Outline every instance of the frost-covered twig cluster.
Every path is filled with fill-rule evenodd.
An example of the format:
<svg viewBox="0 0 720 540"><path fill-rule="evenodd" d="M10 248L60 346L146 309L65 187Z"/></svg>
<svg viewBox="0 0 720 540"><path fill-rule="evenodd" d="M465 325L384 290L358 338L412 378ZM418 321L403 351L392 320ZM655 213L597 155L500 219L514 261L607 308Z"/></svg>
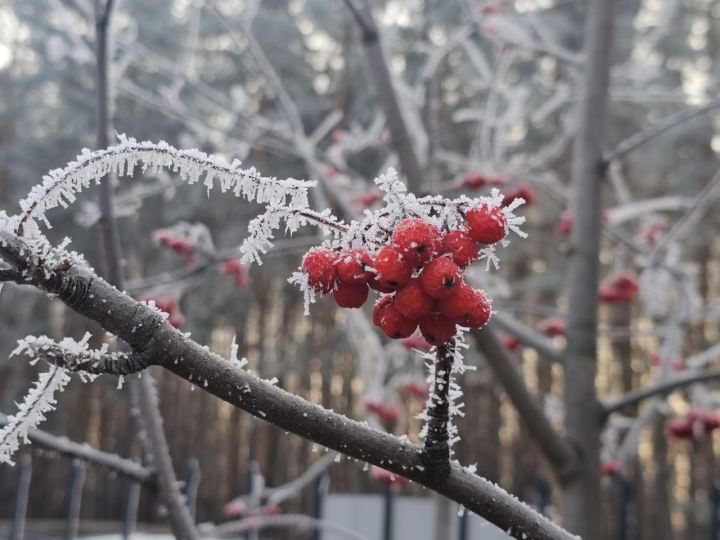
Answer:
<svg viewBox="0 0 720 540"><path fill-rule="evenodd" d="M46 419L46 415L55 409L56 401L55 395L64 389L70 380L70 377L64 369L54 366L48 371L40 374L38 380L25 397L22 403L18 405L18 412L8 419L8 424L0 430L0 463L14 464L11 457L19 448L21 443L29 443L28 434L29 430L35 428Z"/></svg>
<svg viewBox="0 0 720 540"><path fill-rule="evenodd" d="M23 226L28 219L43 220L49 227L49 222L45 216L47 211L58 206L66 207L75 202L77 194L86 189L111 173L121 176L132 176L139 165L143 172L157 172L165 168L177 173L191 185L203 179L203 183L210 191L217 182L222 192L231 191L234 195L257 203L271 205L288 204L293 207L308 207L307 189L315 183L292 179L284 180L262 176L256 169L242 169L238 160L231 164L197 150L179 150L163 141L159 143L140 142L119 134L119 144L93 152L87 149L74 161L68 164L65 168L52 170L43 178L43 182L33 188L26 198L19 202L22 210L18 225L18 231L21 235Z"/></svg>

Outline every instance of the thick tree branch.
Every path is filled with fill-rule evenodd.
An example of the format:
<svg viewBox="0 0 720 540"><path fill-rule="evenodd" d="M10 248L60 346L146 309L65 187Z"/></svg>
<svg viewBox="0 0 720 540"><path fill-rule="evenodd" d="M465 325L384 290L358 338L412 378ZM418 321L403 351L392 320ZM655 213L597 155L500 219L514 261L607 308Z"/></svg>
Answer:
<svg viewBox="0 0 720 540"><path fill-rule="evenodd" d="M123 458L117 455L101 451L86 444L81 444L71 441L64 437L58 437L37 429L29 429L29 438L33 444L51 451L73 458L81 459L85 462L100 466L116 473L144 484L155 485L154 471L133 460ZM0 426L7 425L8 419L5 415L0 414Z"/></svg>
<svg viewBox="0 0 720 540"><path fill-rule="evenodd" d="M527 387L521 374L508 356L503 346L491 329L487 328L471 331L478 347L483 353L494 374L508 395L519 415L524 425L536 442L561 481L568 481L577 472L578 458L575 451L565 438L555 430L545 414L539 402Z"/></svg>
<svg viewBox="0 0 720 540"><path fill-rule="evenodd" d="M434 484L422 459L420 447L308 402L269 383L244 370L236 368L229 362L196 343L166 323L159 313L122 293L84 267L76 266L62 272L34 272L36 285L56 296L77 312L101 324L103 328L126 341L136 353L143 353L157 360L160 365L217 397L285 430L360 460L366 461L429 487L455 501L519 538L550 539L572 539L573 537L492 483L468 472L458 465L452 464L448 478ZM26 269L27 246L22 240L6 231L0 231L0 255L21 271Z"/></svg>
<svg viewBox="0 0 720 540"><path fill-rule="evenodd" d="M638 403L648 398L658 395L667 394L676 389L696 383L716 379L720 379L720 368L704 371L687 373L659 381L648 386L631 391L618 397L605 400L602 404L601 414L603 419L609 415L630 405Z"/></svg>

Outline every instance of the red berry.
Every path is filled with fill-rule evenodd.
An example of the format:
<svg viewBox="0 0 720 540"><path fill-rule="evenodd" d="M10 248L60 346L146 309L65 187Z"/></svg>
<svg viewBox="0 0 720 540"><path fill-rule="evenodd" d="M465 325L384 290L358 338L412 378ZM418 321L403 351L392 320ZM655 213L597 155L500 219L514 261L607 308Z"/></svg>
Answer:
<svg viewBox="0 0 720 540"><path fill-rule="evenodd" d="M439 314L429 314L420 319L419 325L421 333L426 340L433 345L439 346L449 341L456 333L456 324Z"/></svg>
<svg viewBox="0 0 720 540"><path fill-rule="evenodd" d="M533 188L529 185L521 184L510 190L505 193L502 203L503 207L509 206L513 201L519 198L524 199L526 206L532 205L536 198L536 194Z"/></svg>
<svg viewBox="0 0 720 540"><path fill-rule="evenodd" d="M384 311L387 307L393 304L394 300L393 295L387 295L382 297L374 304L372 317L372 321L376 326L380 326L381 318Z"/></svg>
<svg viewBox="0 0 720 540"><path fill-rule="evenodd" d="M385 246L378 252L375 262L375 269L381 285L385 287L398 287L406 284L410 279L412 274L413 266L412 262L391 246Z"/></svg>
<svg viewBox="0 0 720 540"><path fill-rule="evenodd" d="M501 208L492 208L485 203L466 212L466 219L468 224L470 236L479 243L489 245L493 244L503 239L506 234L506 219Z"/></svg>
<svg viewBox="0 0 720 540"><path fill-rule="evenodd" d="M194 247L192 243L188 240L184 238L175 238L170 240L169 244L169 248L179 254L189 255L193 253Z"/></svg>
<svg viewBox="0 0 720 540"><path fill-rule="evenodd" d="M478 244L466 231L460 230L455 230L446 234L442 240L442 253L451 253L454 263L462 268L467 266L476 258L479 248Z"/></svg>
<svg viewBox="0 0 720 540"><path fill-rule="evenodd" d="M405 317L392 305L387 305L382 311L380 318L380 327L388 337L395 339L399 339L408 337L413 334L417 327L417 322Z"/></svg>
<svg viewBox="0 0 720 540"><path fill-rule="evenodd" d="M338 306L346 308L360 308L366 301L369 293L369 289L367 285L363 283L357 284L353 284L340 282L333 292L333 295Z"/></svg>
<svg viewBox="0 0 720 540"><path fill-rule="evenodd" d="M168 319L169 324L176 328L181 328L185 323L185 319L181 314L177 313L171 313Z"/></svg>
<svg viewBox="0 0 720 540"><path fill-rule="evenodd" d="M447 298L451 296L456 288L462 281L461 273L459 268L450 257L439 257L429 262L424 268L420 276L420 280L424 291L430 298L439 300Z"/></svg>
<svg viewBox="0 0 720 540"><path fill-rule="evenodd" d="M342 252L338 258L337 267L337 276L339 280L346 283L357 284L367 283L373 275L366 270L373 265L372 259L364 249L352 249L345 252Z"/></svg>
<svg viewBox="0 0 720 540"><path fill-rule="evenodd" d="M567 325L564 319L557 317L552 317L544 319L538 323L538 330L549 337L564 336L567 330Z"/></svg>
<svg viewBox="0 0 720 540"><path fill-rule="evenodd" d="M333 290L336 274L335 264L337 260L337 254L333 251L326 248L314 248L307 253L302 262L302 268L308 276L308 282L313 289L318 292L327 293Z"/></svg>
<svg viewBox="0 0 720 540"><path fill-rule="evenodd" d="M384 293L391 293L396 291L396 287L383 282L376 273L368 282L369 287L379 292Z"/></svg>
<svg viewBox="0 0 720 540"><path fill-rule="evenodd" d="M432 309L434 305L433 299L425 293L419 279L415 278L398 290L395 296L394 306L402 315L410 319L417 319L429 313Z"/></svg>
<svg viewBox="0 0 720 540"><path fill-rule="evenodd" d="M425 338L420 335L414 335L409 337L402 340L402 344L405 348L410 349L417 349L423 351L427 351L432 347Z"/></svg>
<svg viewBox="0 0 720 540"><path fill-rule="evenodd" d="M394 247L409 259L413 265L421 265L431 259L438 249L438 245L440 234L437 228L433 225L417 218L411 218L402 220L395 230L392 236L392 242Z"/></svg>
<svg viewBox="0 0 720 540"><path fill-rule="evenodd" d="M439 311L443 316L452 321L463 326L475 327L479 327L485 324L490 316L490 306L482 292L474 289L465 283L463 283L458 286L453 294L448 298L438 302Z"/></svg>

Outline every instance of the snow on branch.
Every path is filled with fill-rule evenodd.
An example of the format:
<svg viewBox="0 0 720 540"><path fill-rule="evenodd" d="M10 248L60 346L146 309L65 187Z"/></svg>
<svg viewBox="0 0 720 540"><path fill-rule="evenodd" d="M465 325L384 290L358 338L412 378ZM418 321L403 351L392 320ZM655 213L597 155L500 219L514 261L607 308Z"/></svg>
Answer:
<svg viewBox="0 0 720 540"><path fill-rule="evenodd" d="M49 363L73 372L79 372L81 376L105 374L120 375L127 375L138 372L148 367L149 363L139 355L120 352L108 352L108 344L103 344L100 349L92 349L87 345L91 335L87 332L82 340L78 342L69 337L57 342L45 336L28 336L18 342L18 347L13 351L13 355L24 354L36 360L43 359Z"/></svg>
<svg viewBox="0 0 720 540"><path fill-rule="evenodd" d="M90 186L92 182L98 184L103 177L111 173L121 176L132 176L139 165L143 171L159 172L163 167L176 172L191 185L204 178L203 183L209 190L218 182L222 192L231 191L237 196L263 204L274 205L288 204L293 207L308 207L308 188L314 186L314 182L291 179L284 180L262 176L255 168L245 169L240 168L241 163L236 160L229 164L223 160L195 149L179 150L163 141L157 143L137 141L124 135L118 135L119 144L93 152L85 148L76 161L70 162L65 168L52 170L43 179L42 183L33 187L27 197L20 202L21 210L17 233L22 234L24 224L29 220L43 219L50 226L45 214L48 210L61 206L66 207L75 202L77 194Z"/></svg>
<svg viewBox="0 0 720 540"><path fill-rule="evenodd" d="M46 419L46 414L55 409L56 402L55 394L63 390L71 378L64 369L55 366L49 371L41 374L34 386L29 392L22 403L18 405L19 411L8 419L8 423L0 432L0 463L7 463L13 466L12 456L19 448L22 440L26 445L29 441L28 432Z"/></svg>

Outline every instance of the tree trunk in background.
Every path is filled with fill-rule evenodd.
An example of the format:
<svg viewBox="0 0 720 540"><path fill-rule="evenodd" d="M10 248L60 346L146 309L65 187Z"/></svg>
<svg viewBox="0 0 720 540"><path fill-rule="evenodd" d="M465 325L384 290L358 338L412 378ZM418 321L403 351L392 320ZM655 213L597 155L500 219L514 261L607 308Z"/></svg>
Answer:
<svg viewBox="0 0 720 540"><path fill-rule="evenodd" d="M163 423L153 379L148 371L142 379L130 378L131 389L135 389L140 421L145 432L143 438L147 457L156 471L161 495L168 508L170 524L176 537L183 539L197 539L198 535L179 489L163 428ZM105 149L108 145L108 134L110 127L110 107L108 77L109 60L107 47L109 26L113 7L113 0L95 0L94 5L95 20L97 124L97 146ZM101 184L101 194L100 199L102 244L105 254L105 274L109 282L119 289L123 290L123 262L116 221L113 208L113 178L108 176Z"/></svg>
<svg viewBox="0 0 720 540"><path fill-rule="evenodd" d="M580 452L582 461L577 475L564 485L564 522L569 531L581 535L584 540L599 540L602 535L602 514L597 507L600 500L600 477L598 404L595 385L597 352L597 289L598 285L601 214L601 185L604 175L602 156L603 134L607 105L615 0L595 0L587 4L585 31L586 41L582 95L578 110L579 126L573 149L572 171L574 192L573 211L574 218L568 296L569 310L565 367L565 408L567 433Z"/></svg>

